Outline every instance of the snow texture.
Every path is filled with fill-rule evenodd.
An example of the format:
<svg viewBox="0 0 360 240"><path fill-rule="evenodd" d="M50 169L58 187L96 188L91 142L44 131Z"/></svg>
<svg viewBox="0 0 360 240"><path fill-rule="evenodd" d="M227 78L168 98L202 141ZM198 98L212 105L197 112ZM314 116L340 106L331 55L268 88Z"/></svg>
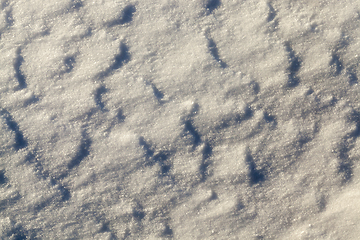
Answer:
<svg viewBox="0 0 360 240"><path fill-rule="evenodd" d="M358 75L360 70L360 2L356 0L339 1L281 0L246 1L242 0L122 0L0 0L0 239L301 239L358 239L360 232L360 161L360 115Z"/></svg>

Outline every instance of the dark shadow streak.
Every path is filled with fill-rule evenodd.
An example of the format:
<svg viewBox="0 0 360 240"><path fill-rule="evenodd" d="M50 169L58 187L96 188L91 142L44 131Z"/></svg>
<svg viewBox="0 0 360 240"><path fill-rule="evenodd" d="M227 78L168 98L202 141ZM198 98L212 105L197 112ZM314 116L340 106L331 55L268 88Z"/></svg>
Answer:
<svg viewBox="0 0 360 240"><path fill-rule="evenodd" d="M161 171L160 170L161 175L167 175L171 168L171 164L168 162L167 161L169 157L171 154L171 152L165 151L160 151L154 155L152 159L155 164L155 162L158 163L160 165Z"/></svg>
<svg viewBox="0 0 360 240"><path fill-rule="evenodd" d="M143 149L145 153L145 157L148 162L150 158L154 155L154 151L151 146L151 145L147 143L143 137L140 137L139 140L139 145L142 146Z"/></svg>
<svg viewBox="0 0 360 240"><path fill-rule="evenodd" d="M122 17L118 19L109 23L108 26L108 27L112 27L118 25L122 25L128 23L129 23L133 20L133 16L136 11L136 9L134 5L127 5L123 10L121 16Z"/></svg>
<svg viewBox="0 0 360 240"><path fill-rule="evenodd" d="M112 70L114 70L118 69L123 66L123 64L129 61L130 60L130 56L128 47L125 44L121 43L120 46L120 54L118 54L115 58L115 60L112 66L111 67Z"/></svg>
<svg viewBox="0 0 360 240"><path fill-rule="evenodd" d="M261 182L265 180L265 176L264 175L261 171L257 170L256 165L254 161L252 156L248 153L246 157L246 161L248 165L249 171L250 185L254 185Z"/></svg>
<svg viewBox="0 0 360 240"><path fill-rule="evenodd" d="M151 84L152 89L155 96L159 101L164 97L164 94L159 90L158 89L154 84Z"/></svg>
<svg viewBox="0 0 360 240"><path fill-rule="evenodd" d="M138 221L142 221L140 220L144 219L145 215L145 211L144 213L143 208L141 204L137 203L136 207L133 208L133 210L132 214L135 220Z"/></svg>
<svg viewBox="0 0 360 240"><path fill-rule="evenodd" d="M337 76L342 72L343 68L340 58L337 54L333 54L330 63L331 68L335 69L334 70L334 76Z"/></svg>
<svg viewBox="0 0 360 240"><path fill-rule="evenodd" d="M28 144L26 140L24 138L22 131L20 131L19 127L16 121L14 121L12 117L8 111L4 109L0 111L0 113L4 118L6 123L10 130L12 130L15 134L15 142L13 146L16 149L14 150L18 150L26 147Z"/></svg>
<svg viewBox="0 0 360 240"><path fill-rule="evenodd" d="M186 120L184 124L185 125L185 129L184 130L190 134L193 138L193 149L195 149L201 142L201 137L200 135L194 127L191 120Z"/></svg>
<svg viewBox="0 0 360 240"><path fill-rule="evenodd" d="M205 5L205 7L209 12L210 14L221 5L221 4L220 0L208 0Z"/></svg>
<svg viewBox="0 0 360 240"><path fill-rule="evenodd" d="M69 189L68 189L64 186L60 184L58 185L58 189L60 192L62 197L61 200L65 202L66 201L67 201L71 198L71 194Z"/></svg>
<svg viewBox="0 0 360 240"><path fill-rule="evenodd" d="M344 144L339 148L338 153L339 160L338 171L342 178L342 183L344 184L350 182L353 176L353 170L354 164L349 155L350 148L349 147L346 143L342 143Z"/></svg>
<svg viewBox="0 0 360 240"><path fill-rule="evenodd" d="M83 4L81 0L72 0L72 2L71 9L78 10L82 7L83 7Z"/></svg>
<svg viewBox="0 0 360 240"><path fill-rule="evenodd" d="M119 49L120 47L120 53L115 56L114 61L110 67L106 70L102 72L98 75L99 78L103 78L109 76L113 71L118 69L122 67L123 65L129 61L131 57L130 56L128 47L123 43L121 43Z"/></svg>
<svg viewBox="0 0 360 240"><path fill-rule="evenodd" d="M6 176L5 175L5 170L0 170L0 186L6 183L7 183L8 180Z"/></svg>
<svg viewBox="0 0 360 240"><path fill-rule="evenodd" d="M121 122L125 121L126 117L123 113L122 109L119 109L117 113L117 118L119 122Z"/></svg>
<svg viewBox="0 0 360 240"><path fill-rule="evenodd" d="M48 171L44 169L43 165L41 163L36 157L34 153L30 152L29 152L24 161L25 162L29 162L27 163L33 164L35 172L39 178L44 180L49 179L50 184L53 186L57 186L57 188L60 192L62 201L66 201L70 199L71 195L69 190L55 179L51 177ZM37 211L51 203L49 202L44 202L36 208L38 208Z"/></svg>
<svg viewBox="0 0 360 240"><path fill-rule="evenodd" d="M94 99L97 106L102 110L104 109L104 103L102 101L102 94L103 94L107 92L107 88L106 90L105 86L99 86L101 87L97 88L95 93L94 96L95 99Z"/></svg>
<svg viewBox="0 0 360 240"><path fill-rule="evenodd" d="M297 57L295 53L291 47L289 42L287 42L286 44L285 42L286 51L288 52L289 60L290 66L289 64L288 71L289 71L287 87L296 87L299 83L300 81L298 77L297 78L297 73L299 70L301 66L301 61L299 57Z"/></svg>
<svg viewBox="0 0 360 240"><path fill-rule="evenodd" d="M68 57L64 59L65 73L69 73L73 70L75 63L75 57L71 56L73 57Z"/></svg>
<svg viewBox="0 0 360 240"><path fill-rule="evenodd" d="M74 158L68 163L68 167L70 170L79 165L90 153L90 149L92 142L90 138L87 135L85 131L83 131L82 136L81 142L77 152Z"/></svg>
<svg viewBox="0 0 360 240"><path fill-rule="evenodd" d="M15 76L18 81L18 90L22 89L27 87L25 76L23 74L21 70L21 67L24 61L23 57L21 55L21 50L19 47L16 52L17 56L14 63L15 75Z"/></svg>
<svg viewBox="0 0 360 240"><path fill-rule="evenodd" d="M164 230L162 234L164 237L171 238L173 237L173 231L170 227L169 225L166 225Z"/></svg>
<svg viewBox="0 0 360 240"><path fill-rule="evenodd" d="M200 181L203 182L204 182L209 174L208 167L210 166L210 162L208 159L212 154L212 146L207 142L206 142L202 152L203 157L200 166L199 170L200 174Z"/></svg>
<svg viewBox="0 0 360 240"><path fill-rule="evenodd" d="M274 8L273 7L269 1L267 4L269 9L268 18L267 16L267 21L270 22L276 17L276 12Z"/></svg>
<svg viewBox="0 0 360 240"><path fill-rule="evenodd" d="M133 19L133 15L136 11L136 9L134 5L130 5L126 6L123 10L122 14L122 18L120 22L120 24L123 24L131 22Z"/></svg>
<svg viewBox="0 0 360 240"><path fill-rule="evenodd" d="M351 86L357 84L358 82L358 78L356 72L353 68L351 68L347 70L348 77L349 79L349 83Z"/></svg>
<svg viewBox="0 0 360 240"><path fill-rule="evenodd" d="M214 41L212 40L214 39L208 39L208 47L211 54L217 62L219 62L221 67L224 68L228 67L227 66L227 64L220 59L220 56L219 56L217 47Z"/></svg>
<svg viewBox="0 0 360 240"><path fill-rule="evenodd" d="M16 227L9 232L8 231L7 237L10 237L7 239L22 240L30 239L28 235L28 233L21 225L17 224L16 223Z"/></svg>

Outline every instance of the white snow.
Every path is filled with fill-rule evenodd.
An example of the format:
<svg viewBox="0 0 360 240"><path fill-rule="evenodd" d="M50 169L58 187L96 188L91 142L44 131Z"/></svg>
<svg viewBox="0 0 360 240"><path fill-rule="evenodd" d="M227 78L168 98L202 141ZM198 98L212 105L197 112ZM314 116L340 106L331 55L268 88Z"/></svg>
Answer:
<svg viewBox="0 0 360 240"><path fill-rule="evenodd" d="M240 0L197 0L191 1L169 0L59 0L55 1L33 0L0 0L0 239L273 239L358 239L360 233L359 200L360 168L360 92L358 82L360 67L360 2L356 0L339 1L275 0L248 1Z"/></svg>

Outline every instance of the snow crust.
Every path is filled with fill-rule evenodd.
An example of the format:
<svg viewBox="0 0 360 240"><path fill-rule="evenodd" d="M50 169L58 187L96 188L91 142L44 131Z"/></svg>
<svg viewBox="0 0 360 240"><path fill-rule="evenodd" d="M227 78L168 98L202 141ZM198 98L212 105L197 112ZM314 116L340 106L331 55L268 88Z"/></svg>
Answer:
<svg viewBox="0 0 360 240"><path fill-rule="evenodd" d="M360 170L360 112L359 97L360 2L356 0L338 1L281 0L257 1L229 0L197 0L191 1L169 0L59 0L55 1L33 0L0 0L0 239L358 239L360 232L359 198Z"/></svg>

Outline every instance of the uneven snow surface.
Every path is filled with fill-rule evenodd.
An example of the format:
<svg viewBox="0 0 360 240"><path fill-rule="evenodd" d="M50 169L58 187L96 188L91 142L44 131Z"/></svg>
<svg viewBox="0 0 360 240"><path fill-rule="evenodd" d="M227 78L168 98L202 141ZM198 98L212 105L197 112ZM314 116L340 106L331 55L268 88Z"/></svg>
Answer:
<svg viewBox="0 0 360 240"><path fill-rule="evenodd" d="M316 239L360 239L360 94L358 82L360 71L360 0L354 0L272 0L62 0L0 0L0 239Z"/></svg>

